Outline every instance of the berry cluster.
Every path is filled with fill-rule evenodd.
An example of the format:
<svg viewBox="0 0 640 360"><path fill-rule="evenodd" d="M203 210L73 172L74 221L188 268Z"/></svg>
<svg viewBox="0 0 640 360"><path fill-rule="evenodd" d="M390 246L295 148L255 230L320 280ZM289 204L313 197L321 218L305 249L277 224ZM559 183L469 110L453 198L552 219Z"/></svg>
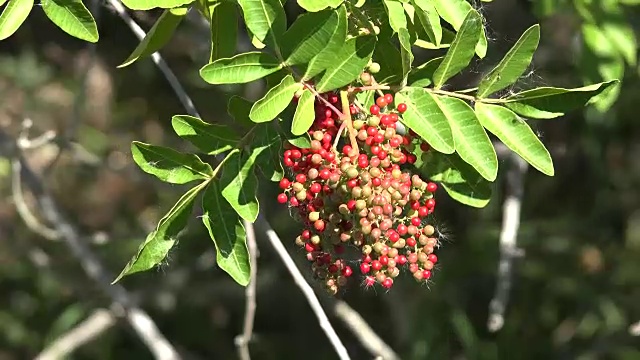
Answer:
<svg viewBox="0 0 640 360"><path fill-rule="evenodd" d="M304 224L305 228L295 242L305 249L315 276L323 281L330 293L335 294L354 272L353 265L364 277L364 285L369 287L378 283L389 290L403 267L407 267L416 280L424 282L430 279L437 257L433 252L438 245L435 228L427 223L428 216L433 212L436 204L433 195L437 188L435 183L426 181L404 169L404 164L412 164L417 160L412 150L419 144L423 151L428 151L428 144L422 142L413 132L406 133L398 119L408 109L405 103L394 105L394 97L391 93L378 97L367 113L354 104L349 105L351 119L351 143L341 146L341 151L334 149L340 141L343 123L336 111L341 102L337 94L321 94L325 101L315 101L316 118L309 132L312 139L310 149L301 149L289 144L284 152L283 162L293 175L282 179L279 185L283 191L277 198L279 202L290 206L293 216Z"/></svg>

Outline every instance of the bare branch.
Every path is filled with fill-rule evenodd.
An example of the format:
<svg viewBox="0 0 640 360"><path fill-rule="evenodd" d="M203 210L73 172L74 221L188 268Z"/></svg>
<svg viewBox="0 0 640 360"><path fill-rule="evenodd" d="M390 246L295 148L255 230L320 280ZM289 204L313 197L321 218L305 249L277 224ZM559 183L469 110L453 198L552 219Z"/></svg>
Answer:
<svg viewBox="0 0 640 360"><path fill-rule="evenodd" d="M153 321L146 312L135 306L129 293L120 285L110 286L112 275L106 269L99 258L95 255L87 244L81 238L76 228L63 217L52 197L47 193L41 180L27 165L17 147L14 144L14 153L12 157L12 170L15 175L16 171L21 174L21 178L34 195L46 220L54 225L55 230L68 246L72 253L79 261L88 276L101 287L104 292L117 304L123 308L126 318L142 340L149 348L156 359L169 360L181 359L173 347L161 333ZM0 133L0 140L7 141L8 137L5 133Z"/></svg>
<svg viewBox="0 0 640 360"><path fill-rule="evenodd" d="M629 327L629 331L630 335L635 336L640 336L640 321L637 322L633 324Z"/></svg>
<svg viewBox="0 0 640 360"><path fill-rule="evenodd" d="M511 153L510 157L511 161L511 168L507 171L506 192L503 207L503 216L502 229L500 237L500 258L498 272L497 284L494 296L489 305L489 314L487 326L490 331L495 332L501 329L504 324L504 316L509 297L512 279L512 272L513 258L523 256L523 252L517 248L517 235L520 223L520 218L522 199L524 191L524 182L526 173L529 165L520 157L516 153Z"/></svg>
<svg viewBox="0 0 640 360"><path fill-rule="evenodd" d="M244 219L243 222L246 232L247 243L251 267L250 274L250 281L246 289L246 299L244 323L243 333L235 339L236 345L238 348L239 358L242 360L250 360L249 344L252 337L255 315L257 305L256 304L256 292L257 270L257 259L259 255L256 239L254 225Z"/></svg>
<svg viewBox="0 0 640 360"><path fill-rule="evenodd" d="M106 309L98 309L86 319L66 333L59 337L38 355L34 360L56 360L64 358L83 345L92 341L114 325L116 321L115 317Z"/></svg>
<svg viewBox="0 0 640 360"><path fill-rule="evenodd" d="M200 116L192 100L188 95L179 80L159 53L157 51L151 55L152 60L161 71L185 109L186 109L189 115L200 118ZM108 2L113 8L117 14L125 23L139 40L143 40L146 35L146 33L127 13L126 9L120 1L116 0L108 0Z"/></svg>
<svg viewBox="0 0 640 360"><path fill-rule="evenodd" d="M333 306L333 311L336 316L344 322L344 323L356 337L364 348L368 350L374 357L386 360L398 360L400 359L399 355L374 332L358 312L352 308L345 302L341 300L337 300Z"/></svg>
<svg viewBox="0 0 640 360"><path fill-rule="evenodd" d="M278 236L265 219L260 216L256 223L266 235L268 239L292 276L296 284L303 293L317 318L321 327L339 356L343 360L350 359L349 354L331 324L312 288L306 281L304 277L289 254Z"/></svg>

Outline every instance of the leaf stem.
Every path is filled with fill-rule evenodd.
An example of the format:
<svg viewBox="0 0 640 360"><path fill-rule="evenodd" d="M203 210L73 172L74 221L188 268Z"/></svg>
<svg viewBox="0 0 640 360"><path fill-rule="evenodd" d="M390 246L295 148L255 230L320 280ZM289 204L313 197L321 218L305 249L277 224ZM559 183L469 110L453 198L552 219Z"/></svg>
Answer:
<svg viewBox="0 0 640 360"><path fill-rule="evenodd" d="M317 98L333 111L341 118L343 118L344 114L330 102L319 94L312 85L302 82L305 87L311 91L315 96Z"/></svg>
<svg viewBox="0 0 640 360"><path fill-rule="evenodd" d="M352 149L355 151L354 156L359 156L359 151L357 142L355 129L353 127L349 103L348 95L348 91L342 91L340 92L343 114L342 120L344 125L345 122L347 127ZM340 136L340 131L339 133L335 136Z"/></svg>
<svg viewBox="0 0 640 360"><path fill-rule="evenodd" d="M217 175L217 174L221 169L223 164L229 159L230 159L233 154L237 152L240 152L240 149L236 148L235 148L229 152L220 162L215 168L213 171L212 176L205 181L207 183L214 179Z"/></svg>

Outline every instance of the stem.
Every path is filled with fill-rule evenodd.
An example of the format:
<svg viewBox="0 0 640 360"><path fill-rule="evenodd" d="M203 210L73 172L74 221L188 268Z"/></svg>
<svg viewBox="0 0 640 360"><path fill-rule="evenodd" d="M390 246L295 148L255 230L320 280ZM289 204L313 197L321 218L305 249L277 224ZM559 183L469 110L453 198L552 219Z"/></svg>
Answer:
<svg viewBox="0 0 640 360"><path fill-rule="evenodd" d="M355 129L353 127L351 115L349 106L348 91L342 91L340 92L343 114L343 124L346 123L352 148L355 152L355 156L359 156L359 151L357 142ZM341 134L339 133L336 135L338 136Z"/></svg>
<svg viewBox="0 0 640 360"><path fill-rule="evenodd" d="M306 88L310 90L315 96L317 98L320 100L328 107L337 114L340 118L344 118L344 114L337 108L326 99L319 94L312 86L303 82Z"/></svg>

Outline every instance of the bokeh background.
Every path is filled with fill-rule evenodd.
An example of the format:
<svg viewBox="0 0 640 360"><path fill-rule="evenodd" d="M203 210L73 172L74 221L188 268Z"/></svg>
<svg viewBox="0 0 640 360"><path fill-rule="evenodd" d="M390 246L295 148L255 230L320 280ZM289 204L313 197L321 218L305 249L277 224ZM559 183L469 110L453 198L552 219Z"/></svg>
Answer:
<svg viewBox="0 0 640 360"><path fill-rule="evenodd" d="M637 114L640 86L635 35L640 25L640 1L495 0L475 4L485 16L490 45L487 59L455 79L456 89L469 88L498 61L529 25L541 23L541 45L530 70L510 91L538 86L575 86L617 77L623 80L619 89L604 96L599 104L554 120L530 122L554 156L556 177L550 178L531 170L527 173L518 243L526 255L514 262L513 283L504 326L497 334L487 331L488 305L495 291L507 161L503 161L491 203L484 209L469 208L450 200L444 192L438 194L437 224L446 237L434 281L427 288L404 278L389 292L365 290L355 281L339 296L361 314L371 327L404 359L640 359L640 338L632 336L628 328L640 319L640 121ZM186 113L163 76L149 58L122 69L116 69L138 42L120 18L100 2L93 10L99 23L100 41L97 47L72 39L49 22L37 6L19 32L0 44L0 124L5 132L16 135L24 118L32 119L34 136L51 129L72 139L63 148L54 142L24 154L34 170L41 176L68 218L79 228L85 241L113 273L118 273L152 228L186 188L164 184L139 170L130 160L130 142L134 140L192 150L171 131L170 116ZM37 218L42 218L29 191L19 200L12 191L9 159L0 158L0 360L29 359L96 310L110 307L112 301L88 278L64 242L45 239L28 228L15 209L17 200L27 205ZM189 226L164 264L156 270L126 278L123 283L186 359L236 359L235 337L242 332L245 291L215 266L215 250L195 211ZM331 359L336 358L311 309L263 234L258 233L259 261L255 333L250 348L254 359ZM162 52L207 121L229 123L225 102L233 93L255 100L263 93L263 85L210 87L199 79L197 70L208 60L207 32L196 15L185 22ZM71 359L149 359L153 357L125 322L119 322L96 339L73 352ZM308 267L293 242L299 227L275 201L276 185L262 182L262 209L307 276ZM370 355L331 311L331 299L320 291L319 296L354 359L371 359ZM159 12L132 13L144 29L149 29ZM417 52L416 64L439 55L437 51ZM238 51L249 50L250 43L246 36L239 38ZM291 0L286 6L291 21L299 10Z"/></svg>

